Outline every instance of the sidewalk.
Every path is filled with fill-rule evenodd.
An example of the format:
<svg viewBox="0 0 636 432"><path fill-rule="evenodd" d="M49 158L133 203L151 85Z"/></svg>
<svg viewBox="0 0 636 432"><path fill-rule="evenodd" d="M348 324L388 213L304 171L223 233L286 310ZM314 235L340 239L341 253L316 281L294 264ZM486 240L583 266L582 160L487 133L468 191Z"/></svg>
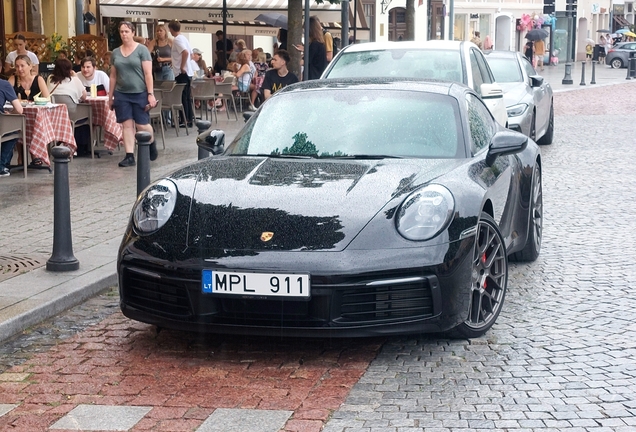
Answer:
<svg viewBox="0 0 636 432"><path fill-rule="evenodd" d="M119 168L117 164L125 154L123 148L112 155L104 155L100 158L77 158L69 164L69 174L73 251L80 264L78 271L58 273L46 271L45 264L52 254L53 236L53 175L45 170L29 170L27 180L23 178L22 172L12 172L10 177L0 178L0 192L1 214L4 221L3 235L0 239L0 342L64 310L82 302L104 289L117 284L116 273L117 250L128 222L129 215L136 197L136 168ZM174 129L169 128L166 134L166 150L162 149L161 140L158 136L159 159L151 164L151 181L197 159L196 128L187 136L183 127L178 138ZM226 113L219 113L219 122L214 126L226 132L226 144L230 143L244 123L241 115L238 120L227 120Z"/></svg>
<svg viewBox="0 0 636 432"><path fill-rule="evenodd" d="M117 164L124 156L123 148L111 156L105 154L101 159L77 158L69 164L72 235L74 253L80 264L79 270L65 273L55 273L45 270L45 264L52 252L53 238L53 175L44 170L30 170L28 178L24 179L21 172L15 172L9 177L0 179L0 206L4 220L3 235L0 239L0 342L68 308L81 303L103 289L116 285L116 264L117 250L128 221L130 211L136 198L136 168L118 168ZM158 139L160 158L151 164L151 179L154 180L197 159L196 132L191 130L188 137L182 128L177 139L174 129L168 129L166 137L166 150ZM586 87L580 86L580 64L574 65L572 73L573 85L562 85L565 66L561 64L557 66L546 66L543 76L550 82L555 92L575 90L596 87L589 84L591 75L589 64L586 71ZM603 65L596 69L596 86L625 83L626 69L615 70ZM225 113L220 113L217 127L226 132L226 144L230 143L243 124L243 120L227 120Z"/></svg>

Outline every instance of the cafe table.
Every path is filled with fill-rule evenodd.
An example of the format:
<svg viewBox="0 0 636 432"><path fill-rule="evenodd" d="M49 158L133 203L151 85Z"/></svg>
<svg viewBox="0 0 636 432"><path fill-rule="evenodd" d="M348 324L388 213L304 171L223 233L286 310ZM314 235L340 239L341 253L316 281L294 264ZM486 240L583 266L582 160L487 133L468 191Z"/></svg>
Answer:
<svg viewBox="0 0 636 432"><path fill-rule="evenodd" d="M86 101L92 106L92 120L93 124L102 127L104 134L104 147L110 151L115 150L120 143L123 143L123 129L121 124L117 122L115 112L108 107L108 96L97 96L95 97L87 97Z"/></svg>
<svg viewBox="0 0 636 432"><path fill-rule="evenodd" d="M48 154L48 145L54 142L58 142L67 146L74 152L77 150L75 139L68 112L67 106L63 104L58 104L48 103L45 105L37 105L30 103L23 107L23 112L26 122L26 138L29 152L33 160L40 159L43 165L50 166L50 162Z"/></svg>

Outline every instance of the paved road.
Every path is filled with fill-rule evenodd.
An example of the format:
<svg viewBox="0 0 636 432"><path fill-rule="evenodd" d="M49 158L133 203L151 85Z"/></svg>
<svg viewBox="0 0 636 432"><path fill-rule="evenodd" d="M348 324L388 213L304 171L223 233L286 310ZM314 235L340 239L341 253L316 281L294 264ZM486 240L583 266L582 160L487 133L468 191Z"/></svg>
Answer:
<svg viewBox="0 0 636 432"><path fill-rule="evenodd" d="M46 431L52 425L64 426L69 413L81 418L78 406L91 408L92 404L135 408L139 420L131 430L232 430L214 428L213 415L240 422L259 412L280 413L286 431L346 432L421 432L514 431L622 432L636 430L636 339L633 335L636 306L636 240L632 234L636 209L632 198L636 144L632 113L636 110L636 85L627 84L561 93L554 98L557 124L556 143L543 149L545 228L542 254L534 264L512 265L506 304L497 324L485 337L465 342L429 337L403 337L386 339L306 342L225 338L197 338L183 333L166 331L157 335L152 327L125 320L116 309L116 293L109 292L4 345L0 356L0 414L12 408L0 418L0 430ZM242 408L239 419L221 408Z"/></svg>

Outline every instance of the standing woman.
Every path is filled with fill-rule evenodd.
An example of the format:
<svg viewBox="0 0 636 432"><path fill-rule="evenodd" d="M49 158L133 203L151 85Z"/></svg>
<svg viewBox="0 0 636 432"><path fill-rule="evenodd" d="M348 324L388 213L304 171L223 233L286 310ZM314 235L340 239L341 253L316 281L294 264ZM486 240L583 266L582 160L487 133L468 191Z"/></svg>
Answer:
<svg viewBox="0 0 636 432"><path fill-rule="evenodd" d="M322 26L317 16L310 16L309 34L310 42L308 52L304 58L305 67L309 67L308 76L308 80L319 79L327 65L326 48L324 41ZM299 43L296 47L299 51L304 51L304 46Z"/></svg>
<svg viewBox="0 0 636 432"><path fill-rule="evenodd" d="M159 24L156 29L156 37L149 43L148 48L154 57L156 62L158 63L158 68L154 72L154 78L157 80L174 81L175 78L172 70L171 57L171 53L172 43L168 36L168 32L163 24Z"/></svg>
<svg viewBox="0 0 636 432"><path fill-rule="evenodd" d="M43 77L39 75L33 75L31 71L33 65L28 55L18 55L15 60L15 65L16 73L8 78L9 84L11 84L19 99L33 101L34 96L38 95L44 97L49 97L49 92Z"/></svg>
<svg viewBox="0 0 636 432"><path fill-rule="evenodd" d="M158 155L152 127L150 123L149 110L157 104L153 91L152 60L149 50L143 45L134 41L134 26L129 21L122 21L119 25L119 29L122 45L113 51L111 59L110 87L109 92L109 106L116 111L117 122L123 125L123 138L126 156L119 164L120 167L126 167L135 166L134 150L136 130L151 133L150 159L155 160Z"/></svg>

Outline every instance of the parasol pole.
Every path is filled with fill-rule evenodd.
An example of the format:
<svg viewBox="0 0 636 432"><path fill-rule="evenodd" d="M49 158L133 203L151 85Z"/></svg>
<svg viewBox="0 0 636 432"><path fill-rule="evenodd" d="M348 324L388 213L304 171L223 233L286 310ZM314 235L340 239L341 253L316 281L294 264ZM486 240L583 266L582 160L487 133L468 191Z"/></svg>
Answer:
<svg viewBox="0 0 636 432"><path fill-rule="evenodd" d="M222 7L222 20L223 42L223 52L224 58L221 64L225 64L225 69L227 69L227 63L228 65L227 58L228 60L227 51L227 0L223 0Z"/></svg>
<svg viewBox="0 0 636 432"><path fill-rule="evenodd" d="M309 47L310 17L310 0L305 0L305 9L304 32L304 36L303 67L303 81L307 81L309 72Z"/></svg>

